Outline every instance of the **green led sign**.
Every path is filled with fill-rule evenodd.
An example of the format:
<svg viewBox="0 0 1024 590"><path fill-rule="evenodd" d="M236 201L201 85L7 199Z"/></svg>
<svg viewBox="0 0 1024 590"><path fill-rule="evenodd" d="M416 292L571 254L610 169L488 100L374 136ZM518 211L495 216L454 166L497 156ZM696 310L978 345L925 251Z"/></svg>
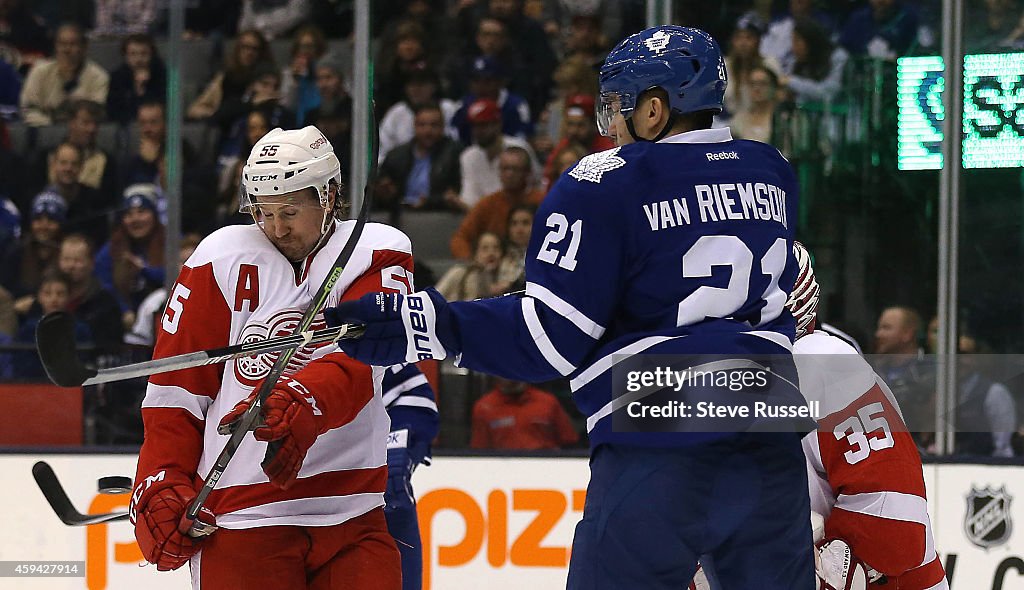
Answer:
<svg viewBox="0 0 1024 590"><path fill-rule="evenodd" d="M1024 53L967 55L964 61L964 90L962 162L965 168L999 168L1024 166ZM898 60L898 166L902 170L939 169L942 165L941 146L942 136L941 127L944 114L941 101L944 84L941 57L906 57Z"/></svg>

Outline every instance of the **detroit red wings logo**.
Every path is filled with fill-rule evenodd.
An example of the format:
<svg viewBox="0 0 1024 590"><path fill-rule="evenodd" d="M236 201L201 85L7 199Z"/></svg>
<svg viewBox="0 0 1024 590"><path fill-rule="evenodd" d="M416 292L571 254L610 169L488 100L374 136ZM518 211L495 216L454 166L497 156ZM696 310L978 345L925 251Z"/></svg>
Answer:
<svg viewBox="0 0 1024 590"><path fill-rule="evenodd" d="M265 323L255 323L245 326L237 343L248 343L274 337L288 336L294 333L303 314L300 310L285 310L275 314ZM253 387L269 373L280 352L269 352L236 359L234 366L235 380L244 385ZM304 345L297 349L289 361L284 372L284 376L290 376L308 364L317 349L330 343ZM314 330L328 327L319 313L309 329Z"/></svg>

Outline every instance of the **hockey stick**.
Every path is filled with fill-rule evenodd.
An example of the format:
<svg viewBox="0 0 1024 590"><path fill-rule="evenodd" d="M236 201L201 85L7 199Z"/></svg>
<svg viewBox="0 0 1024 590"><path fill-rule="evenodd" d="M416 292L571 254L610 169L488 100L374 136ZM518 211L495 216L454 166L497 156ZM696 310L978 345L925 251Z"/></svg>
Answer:
<svg viewBox="0 0 1024 590"><path fill-rule="evenodd" d="M363 326L346 325L318 330L308 330L286 336L265 339L114 367L96 369L83 364L78 356L74 340L74 317L66 312L58 311L44 316L37 326L36 337L38 352L46 373L52 382L63 387L85 386L118 381L172 371L219 363L242 357L278 351L307 345L334 342L343 338L358 338L363 332Z"/></svg>
<svg viewBox="0 0 1024 590"><path fill-rule="evenodd" d="M82 514L74 506L50 465L44 461L36 462L32 469L33 476L39 488L59 519L67 526L86 526L128 519L128 512L116 512L101 514Z"/></svg>

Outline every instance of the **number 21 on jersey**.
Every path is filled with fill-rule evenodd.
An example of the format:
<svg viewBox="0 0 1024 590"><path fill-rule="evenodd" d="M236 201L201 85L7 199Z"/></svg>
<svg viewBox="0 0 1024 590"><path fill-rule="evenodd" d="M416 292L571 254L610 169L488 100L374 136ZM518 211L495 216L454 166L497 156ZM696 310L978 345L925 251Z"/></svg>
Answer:
<svg viewBox="0 0 1024 590"><path fill-rule="evenodd" d="M678 304L677 326L691 325L702 321L706 318L723 318L728 317L744 306L748 299L753 272L754 255L743 240L733 235L709 235L698 238L682 257L682 278L687 279L711 278L714 266L726 266L730 268L729 281L726 287L700 286ZM785 238L777 238L760 260L760 273L770 276L768 284L761 296L765 303L761 311L761 323L775 318L782 312L787 296L778 283L786 267L788 250Z"/></svg>

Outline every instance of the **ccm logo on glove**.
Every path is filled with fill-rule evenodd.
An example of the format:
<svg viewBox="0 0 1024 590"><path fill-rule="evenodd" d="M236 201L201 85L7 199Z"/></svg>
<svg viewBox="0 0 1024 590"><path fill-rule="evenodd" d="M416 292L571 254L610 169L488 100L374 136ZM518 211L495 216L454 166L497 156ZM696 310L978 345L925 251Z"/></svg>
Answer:
<svg viewBox="0 0 1024 590"><path fill-rule="evenodd" d="M165 480L166 474L166 470L162 470L155 474L156 475L147 476L144 482L138 485L132 495L132 500L129 507L129 514L130 518L134 523L137 519L136 506L144 492L150 488L154 483Z"/></svg>

